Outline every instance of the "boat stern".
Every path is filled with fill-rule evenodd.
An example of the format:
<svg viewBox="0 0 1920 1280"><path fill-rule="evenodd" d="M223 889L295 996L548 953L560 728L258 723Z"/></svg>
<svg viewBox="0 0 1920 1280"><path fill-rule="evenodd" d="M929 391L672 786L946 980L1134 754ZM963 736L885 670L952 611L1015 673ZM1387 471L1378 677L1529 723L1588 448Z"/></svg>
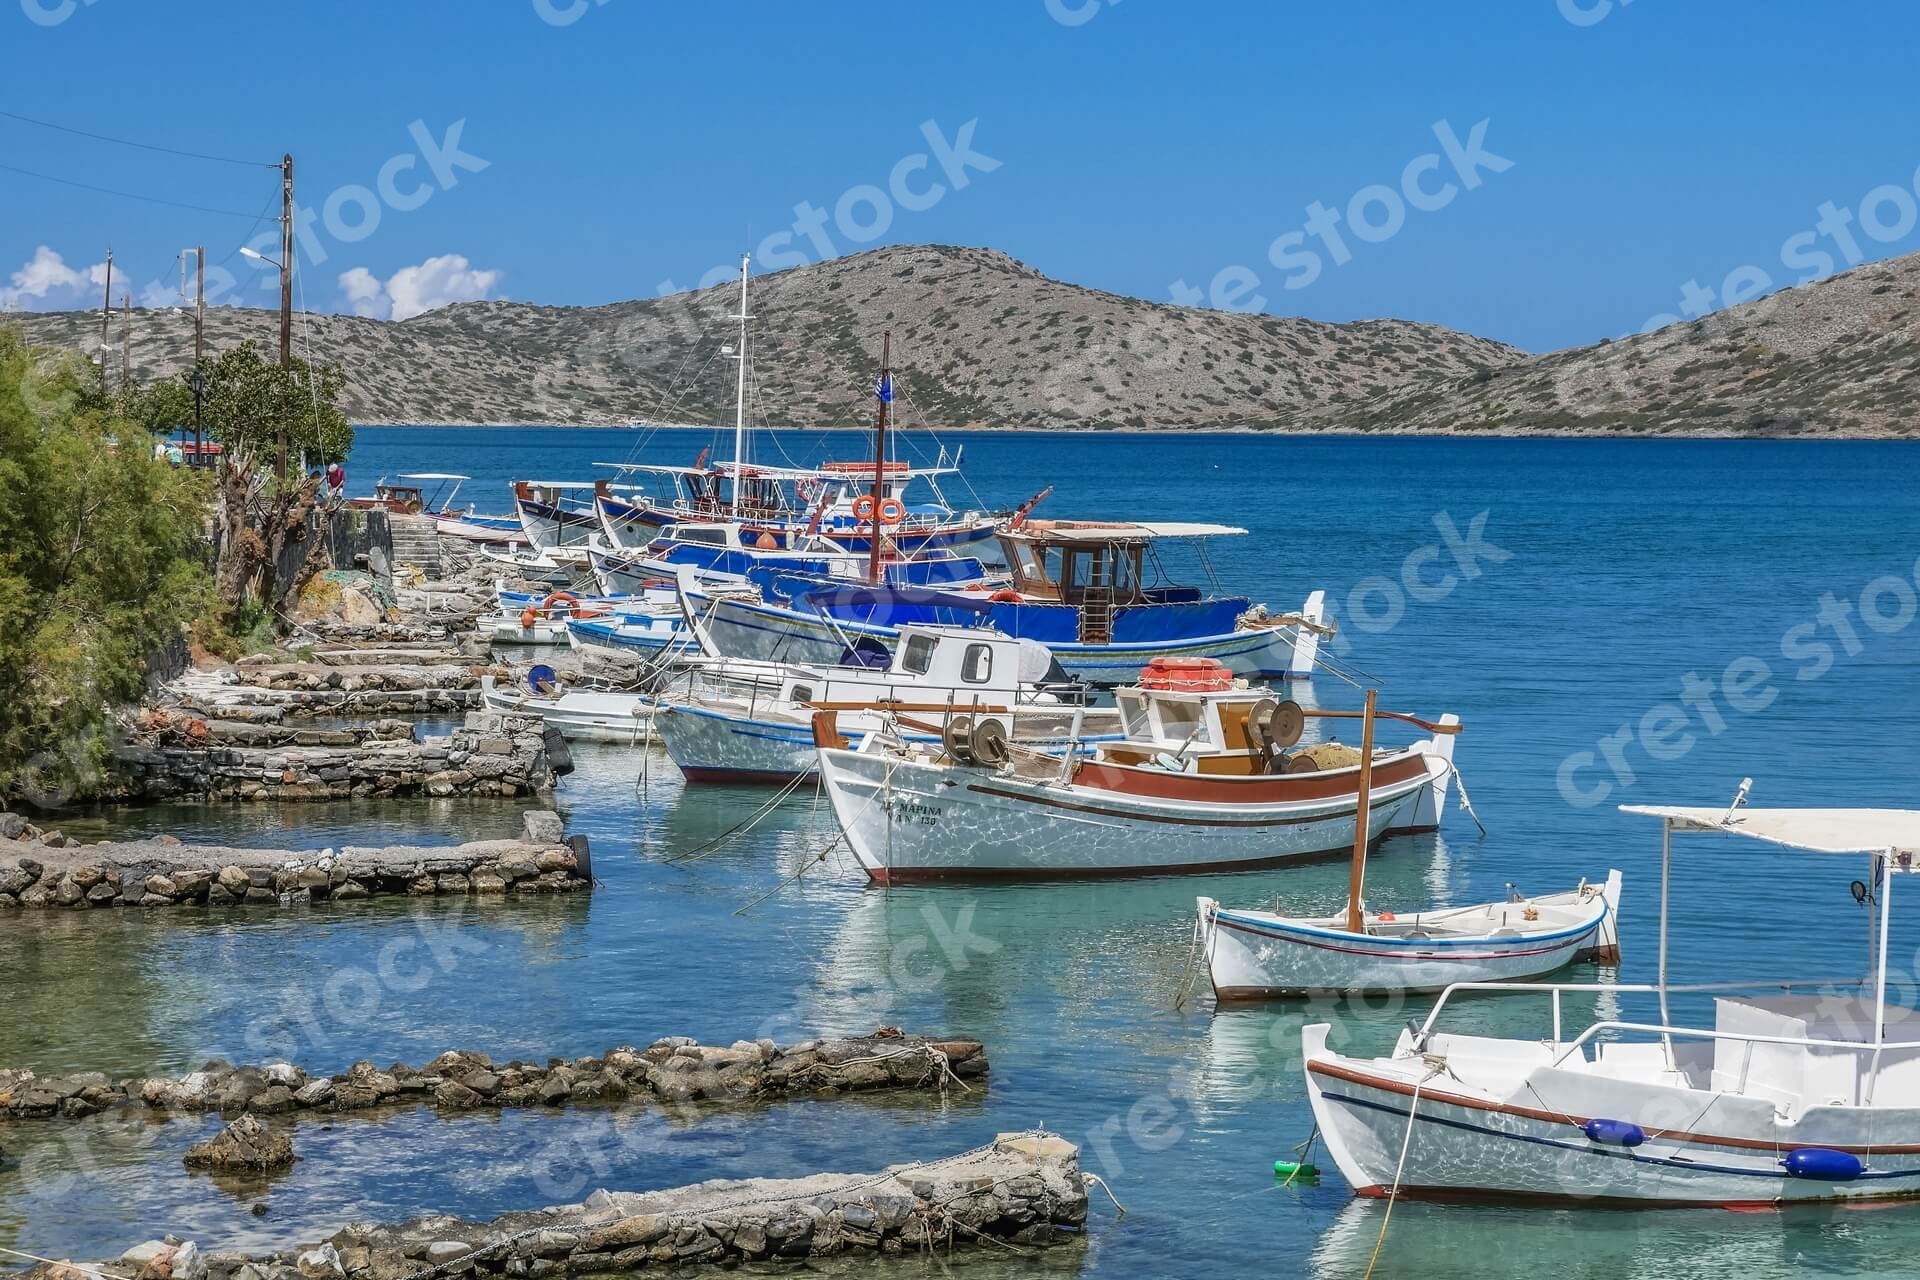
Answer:
<svg viewBox="0 0 1920 1280"><path fill-rule="evenodd" d="M1428 782L1389 830L1389 834L1411 834L1437 831L1440 827L1453 778L1453 762L1459 717L1450 713L1441 717L1438 723L1444 728L1454 728L1455 732L1439 732L1418 747L1427 762Z"/></svg>

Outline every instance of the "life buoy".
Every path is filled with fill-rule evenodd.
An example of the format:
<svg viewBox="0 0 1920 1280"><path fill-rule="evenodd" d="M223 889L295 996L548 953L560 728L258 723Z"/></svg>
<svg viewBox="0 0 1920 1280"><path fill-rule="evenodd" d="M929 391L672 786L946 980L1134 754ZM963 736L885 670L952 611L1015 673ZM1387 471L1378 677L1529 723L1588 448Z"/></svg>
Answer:
<svg viewBox="0 0 1920 1280"><path fill-rule="evenodd" d="M871 495L862 495L856 499L852 505L852 512L856 519L863 521L871 520L875 512L875 502Z"/></svg>
<svg viewBox="0 0 1920 1280"><path fill-rule="evenodd" d="M562 591L553 593L547 597L540 607L540 611L547 616L551 616L556 604L564 602L571 611L577 609L579 603L578 597L571 593Z"/></svg>
<svg viewBox="0 0 1920 1280"><path fill-rule="evenodd" d="M882 523L891 526L896 526L901 524L905 521L907 512L904 504L898 498L888 497L879 504L879 516Z"/></svg>
<svg viewBox="0 0 1920 1280"><path fill-rule="evenodd" d="M999 603L1023 603L1024 599L1019 592L1010 588L1002 588L992 593L989 597L990 602Z"/></svg>

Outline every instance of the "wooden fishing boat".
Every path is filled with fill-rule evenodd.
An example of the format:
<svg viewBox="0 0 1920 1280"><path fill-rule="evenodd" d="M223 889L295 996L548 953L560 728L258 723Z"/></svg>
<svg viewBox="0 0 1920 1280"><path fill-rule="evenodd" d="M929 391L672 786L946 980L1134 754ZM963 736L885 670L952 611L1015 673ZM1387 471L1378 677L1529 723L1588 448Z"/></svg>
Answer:
<svg viewBox="0 0 1920 1280"><path fill-rule="evenodd" d="M549 668L535 667L537 688L502 687L493 675L482 676L482 703L488 711L539 717L548 728L557 730L566 739L640 746L652 742L653 706L645 696L631 691L559 684Z"/></svg>
<svg viewBox="0 0 1920 1280"><path fill-rule="evenodd" d="M836 710L843 733L879 732L893 722L909 740L937 741L939 724L957 715L1006 714L1014 742L1042 749L1065 749L1073 740L1097 741L1118 736L1119 720L1115 709L1085 707L1086 688L1072 683L1042 646L980 629L912 627L886 667L837 666L825 667L714 660L691 663L681 678L657 695L656 732L688 782L785 783L814 773L817 761L811 717L822 707Z"/></svg>
<svg viewBox="0 0 1920 1280"><path fill-rule="evenodd" d="M1889 964L1890 905L1895 884L1916 869L1920 811L1875 809L1744 809L1745 783L1731 807L1623 806L1624 811L1657 818L1663 834L1658 978L1654 985L1461 983L1449 987L1422 1023L1411 1024L1385 1058L1354 1058L1332 1050L1326 1023L1303 1028L1306 1081L1319 1133L1343 1176L1363 1196L1591 1205L1772 1207L1813 1202L1893 1200L1920 1197L1920 1019L1903 1003L1889 1003L1889 980L1909 981ZM1860 858L1864 865L1850 892L1864 911L1869 972L1862 978L1685 986L1669 983L1668 948L1675 838L1697 834L1753 840L1770 849ZM1449 1030L1457 995L1483 992L1532 1001L1542 1017L1534 1035L1495 1036ZM1570 1037L1564 1023L1567 999L1598 1007L1592 1023ZM1676 1019L1671 1002L1675 996L1698 1008L1713 998L1710 1026ZM1797 904L1799 928L1817 929L1814 903ZM1715 871L1700 888L1709 895L1725 893L1724 872ZM1651 1009L1650 1018L1626 1015L1629 1000ZM1488 1002L1473 1002L1483 1023Z"/></svg>
<svg viewBox="0 0 1920 1280"><path fill-rule="evenodd" d="M1389 834L1435 828L1444 805L1457 719L1432 723L1402 716L1434 736L1369 759L1331 742L1292 752L1308 716L1334 717L1359 713L1310 712L1236 680L1225 667L1203 660L1149 667L1140 684L1116 695L1126 735L1121 741L1055 754L1019 749L1009 743L1003 716L953 717L940 726L942 742L934 746L872 733L854 750L829 710L815 722L821 779L849 845L872 879L883 882L995 879L1045 879L1247 869L1345 853L1361 831L1369 845Z"/></svg>
<svg viewBox="0 0 1920 1280"><path fill-rule="evenodd" d="M1223 908L1211 897L1198 899L1202 946L1217 1001L1222 1002L1327 994L1438 992L1458 982L1525 981L1580 962L1618 963L1617 911L1622 875L1614 870L1602 884L1581 883L1570 892L1534 897L1513 894L1499 902L1409 913L1365 912L1357 930L1346 912L1332 917L1293 917L1265 911Z"/></svg>

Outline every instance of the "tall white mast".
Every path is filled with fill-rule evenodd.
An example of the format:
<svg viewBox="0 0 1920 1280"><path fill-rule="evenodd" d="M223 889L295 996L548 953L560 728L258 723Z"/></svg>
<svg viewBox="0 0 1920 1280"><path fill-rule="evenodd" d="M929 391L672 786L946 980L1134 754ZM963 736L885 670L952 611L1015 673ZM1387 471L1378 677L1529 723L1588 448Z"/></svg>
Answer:
<svg viewBox="0 0 1920 1280"><path fill-rule="evenodd" d="M739 343L736 353L738 364L736 426L734 449L734 474L732 484L732 517L739 520L743 481L745 428L745 382L747 369L748 315L748 279L751 255L742 253L740 314L736 317L740 323Z"/></svg>

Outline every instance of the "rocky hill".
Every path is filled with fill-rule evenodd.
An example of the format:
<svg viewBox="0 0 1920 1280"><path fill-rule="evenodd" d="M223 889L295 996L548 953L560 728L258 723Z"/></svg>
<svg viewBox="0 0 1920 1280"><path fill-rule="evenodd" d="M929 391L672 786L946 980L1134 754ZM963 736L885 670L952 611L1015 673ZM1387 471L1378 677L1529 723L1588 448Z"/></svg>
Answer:
<svg viewBox="0 0 1920 1280"><path fill-rule="evenodd" d="M1920 434L1920 253L1874 264L1644 335L1488 366L1465 377L1405 385L1360 404L1329 405L1310 410L1290 424L1300 429L1511 434L1700 434L1778 436L1875 436Z"/></svg>
<svg viewBox="0 0 1920 1280"><path fill-rule="evenodd" d="M779 424L865 423L883 331L891 330L908 419L941 426L1199 428L1293 425L1304 415L1418 387L1448 386L1525 359L1512 347L1430 325L1387 320L1341 324L1207 311L1153 303L1060 283L994 250L899 246L828 261L756 279L752 298L756 419ZM723 423L733 419L734 367L720 347L734 340L737 284L680 296L579 309L496 302L456 304L397 324L335 314L302 316L296 349L346 366L349 417L365 423L615 423L636 419ZM191 354L191 317L177 311L135 311L132 352L137 376L178 370ZM208 312L208 343L215 351L249 338L274 350L278 318L271 312L215 307ZM33 340L76 348L98 345L97 312L21 316Z"/></svg>

